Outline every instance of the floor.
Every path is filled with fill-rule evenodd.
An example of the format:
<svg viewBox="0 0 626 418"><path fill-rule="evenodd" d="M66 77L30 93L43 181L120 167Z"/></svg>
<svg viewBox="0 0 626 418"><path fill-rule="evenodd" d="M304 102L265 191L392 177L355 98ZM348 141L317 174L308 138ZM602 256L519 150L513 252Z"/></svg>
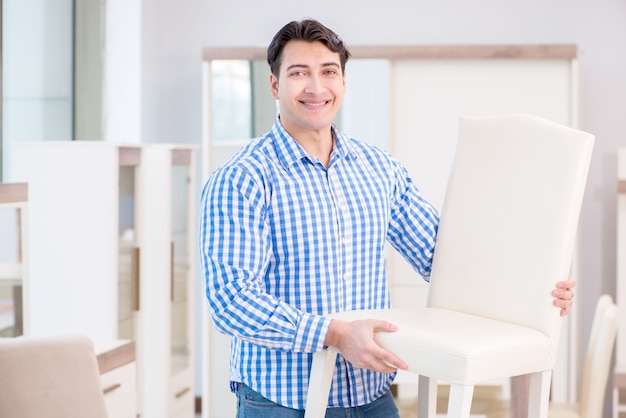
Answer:
<svg viewBox="0 0 626 418"><path fill-rule="evenodd" d="M476 386L474 394L471 413L472 418L509 418L508 403L501 396L501 388L492 386L486 387ZM409 399L396 400L400 413L400 418L417 418L417 398ZM437 412L443 416L446 412L448 392L447 387L443 386L438 389L438 404ZM200 418L200 414L196 414L196 418Z"/></svg>
<svg viewBox="0 0 626 418"><path fill-rule="evenodd" d="M477 418L509 418L509 413L508 402L502 399L502 387L492 386L476 386L472 402L471 416ZM400 413L400 418L417 418L417 398L413 399L398 399L397 403ZM448 388L444 386L440 386L438 390L437 413L444 417L447 410Z"/></svg>

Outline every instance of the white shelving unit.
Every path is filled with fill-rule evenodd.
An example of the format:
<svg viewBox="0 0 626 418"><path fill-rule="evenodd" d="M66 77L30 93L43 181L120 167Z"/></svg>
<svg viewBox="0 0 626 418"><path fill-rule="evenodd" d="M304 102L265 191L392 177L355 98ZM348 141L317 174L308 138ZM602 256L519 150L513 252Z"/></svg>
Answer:
<svg viewBox="0 0 626 418"><path fill-rule="evenodd" d="M28 237L27 229L28 225L28 185L24 183L0 183L0 222L2 226L3 233L0 239L0 337L13 337L21 335L28 331L28 318L25 297L28 293L28 247L27 243Z"/></svg>
<svg viewBox="0 0 626 418"><path fill-rule="evenodd" d="M137 413L136 402L137 394L135 350L135 343L128 340L114 340L110 341L94 341L94 347L97 357L103 391L108 414L109 418L137 418Z"/></svg>
<svg viewBox="0 0 626 418"><path fill-rule="evenodd" d="M30 253L29 334L79 333L97 340L127 339L136 343L137 401L137 416L177 418L194 417L193 374L193 277L195 265L195 187L194 183L196 146L163 144L117 144L106 142L44 142L17 142L12 149L13 162L10 179L28 182L30 194Z"/></svg>

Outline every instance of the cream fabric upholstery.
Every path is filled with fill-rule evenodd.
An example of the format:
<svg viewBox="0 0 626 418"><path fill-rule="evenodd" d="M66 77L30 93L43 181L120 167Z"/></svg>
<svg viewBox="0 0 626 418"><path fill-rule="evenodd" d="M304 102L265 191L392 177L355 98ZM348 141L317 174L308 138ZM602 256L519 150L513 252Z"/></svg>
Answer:
<svg viewBox="0 0 626 418"><path fill-rule="evenodd" d="M0 339L0 417L31 418L106 418L107 414L97 361L92 342L88 338L79 336L21 337L11 339Z"/></svg>
<svg viewBox="0 0 626 418"><path fill-rule="evenodd" d="M420 375L419 405L421 417L434 415L437 379L451 383L448 416L468 418L474 384L482 381L532 373L528 416L545 418L548 410L549 385L558 345L561 322L558 310L552 306L551 292L556 282L568 278L578 221L594 140L593 135L529 115L507 115L486 118L461 117L458 144L442 211L427 306L413 309L338 313L334 317L346 320L369 317L386 319L399 325L399 332L378 334L379 343L408 363L410 371ZM324 416L336 351L333 347L314 356L306 414L307 418Z"/></svg>

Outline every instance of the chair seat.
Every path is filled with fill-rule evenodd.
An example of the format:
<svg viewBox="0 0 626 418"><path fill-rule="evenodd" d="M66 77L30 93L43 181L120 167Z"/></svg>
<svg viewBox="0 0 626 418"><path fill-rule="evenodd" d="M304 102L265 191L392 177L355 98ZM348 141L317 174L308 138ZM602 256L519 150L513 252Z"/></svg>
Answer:
<svg viewBox="0 0 626 418"><path fill-rule="evenodd" d="M450 310L428 307L418 307L409 309L367 310L343 312L331 315L332 318L349 321L370 318L382 319L398 325L399 331L391 333L378 333L377 338L379 344L407 363L408 371L453 383L466 384L474 384L478 382L540 371L546 368L551 348L550 340L548 336L534 329ZM440 332L444 328L448 332Z"/></svg>

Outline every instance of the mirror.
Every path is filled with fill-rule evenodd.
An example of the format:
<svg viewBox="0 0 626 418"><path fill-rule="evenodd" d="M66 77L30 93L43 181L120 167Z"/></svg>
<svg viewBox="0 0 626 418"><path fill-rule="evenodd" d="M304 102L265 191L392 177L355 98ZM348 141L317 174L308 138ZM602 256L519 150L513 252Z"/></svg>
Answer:
<svg viewBox="0 0 626 418"><path fill-rule="evenodd" d="M213 93L211 98L213 139L217 141L226 141L253 138L265 133L271 127L276 115L276 104L269 90L269 81L270 71L267 63L257 60L212 60L211 65L211 89Z"/></svg>
<svg viewBox="0 0 626 418"><path fill-rule="evenodd" d="M271 95L269 88L270 70L266 60L216 59L210 62L211 81L212 137L217 142L233 142L237 140L254 138L266 133L271 127L278 112L277 103ZM346 73L348 86L342 107L335 122L339 128L354 137L387 149L388 119L387 113L389 61L384 59L353 59L347 62Z"/></svg>

